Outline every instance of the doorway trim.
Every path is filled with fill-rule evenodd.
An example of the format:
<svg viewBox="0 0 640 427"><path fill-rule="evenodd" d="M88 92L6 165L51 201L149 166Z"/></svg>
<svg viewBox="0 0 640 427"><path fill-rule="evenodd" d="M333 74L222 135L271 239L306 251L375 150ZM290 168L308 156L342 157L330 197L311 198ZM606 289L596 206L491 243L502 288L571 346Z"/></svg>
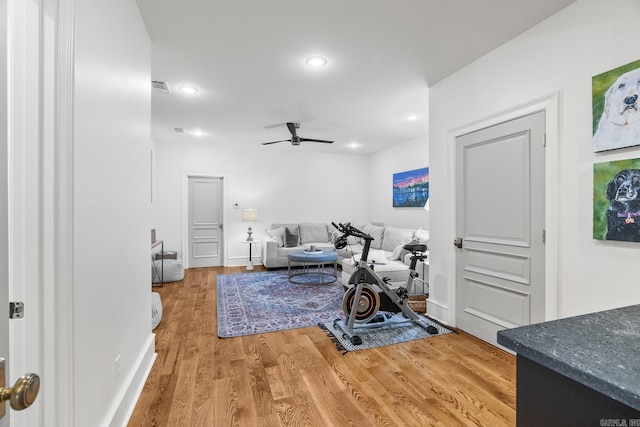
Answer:
<svg viewBox="0 0 640 427"><path fill-rule="evenodd" d="M43 0L31 3L16 2L11 10L14 31L19 32L12 41L13 56L12 73L23 68L33 71L24 76L20 74L9 84L14 102L25 102L11 118L14 133L8 143L25 150L23 157L12 163L13 174L24 174L37 164L38 173L30 178L28 185L10 179L10 192L20 201L12 207L15 218L23 218L29 229L28 234L22 229L14 236L28 251L13 254L13 262L18 275L26 277L23 270L28 269L28 281L10 283L10 290L16 297L24 297L30 305L28 317L11 325L12 364L8 375L12 380L28 370L37 372L43 378L37 402L27 411L11 413L11 424L15 426L39 426L49 422L53 425L75 426L75 409L73 315L73 193L74 41L76 0ZM35 260L25 258L25 253L35 254ZM25 114L33 108L36 114ZM22 42L26 49L18 49Z"/></svg>
<svg viewBox="0 0 640 427"><path fill-rule="evenodd" d="M447 143L448 182L453 183L453 188L456 188L455 177L455 142L457 137L540 111L545 111L546 156L545 181L545 221L546 233L545 256L545 308L544 312L545 320L554 320L561 317L561 309L562 295L559 279L561 275L561 265L559 261L561 236L559 225L559 215L561 204L557 182L559 178L559 147L561 126L561 113L562 91L557 91L521 104L452 130L448 132ZM447 305L439 304L438 310L449 311L447 318L455 327L456 309L456 265L455 261L449 264L449 275L452 279L447 292ZM448 241L453 242L456 236L455 222L446 224L447 229ZM448 199L448 212L454 212L456 204L455 195ZM450 244L447 251L447 259L456 260L454 246Z"/></svg>
<svg viewBox="0 0 640 427"><path fill-rule="evenodd" d="M227 212L226 208L228 195L228 180L226 172L183 172L182 179L182 228L181 232L182 240L182 256L185 269L190 267L188 264L189 256L189 238L188 234L189 230L189 178L218 178L222 179L223 202L222 211L222 221L223 227L222 231L223 239L223 267L228 266L228 251Z"/></svg>

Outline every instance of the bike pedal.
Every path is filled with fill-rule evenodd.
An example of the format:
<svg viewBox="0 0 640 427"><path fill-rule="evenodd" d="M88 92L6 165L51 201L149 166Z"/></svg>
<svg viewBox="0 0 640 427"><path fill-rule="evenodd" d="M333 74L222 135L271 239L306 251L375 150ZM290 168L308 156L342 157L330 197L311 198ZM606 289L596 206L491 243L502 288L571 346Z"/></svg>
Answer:
<svg viewBox="0 0 640 427"><path fill-rule="evenodd" d="M384 316L382 314L378 314L372 318L368 323L377 323L384 322L385 320Z"/></svg>

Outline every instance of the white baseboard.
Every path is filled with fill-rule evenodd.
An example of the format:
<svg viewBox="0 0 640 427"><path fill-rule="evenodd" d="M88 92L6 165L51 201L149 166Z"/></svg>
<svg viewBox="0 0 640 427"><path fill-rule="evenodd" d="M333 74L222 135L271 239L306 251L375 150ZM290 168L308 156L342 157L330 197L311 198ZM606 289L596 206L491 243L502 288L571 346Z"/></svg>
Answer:
<svg viewBox="0 0 640 427"><path fill-rule="evenodd" d="M132 370L130 374L125 380L121 389L114 400L113 404L106 416L102 424L103 427L126 427L141 393L157 355L155 352L155 334L151 333L148 338L146 344L139 356L136 365L137 368Z"/></svg>
<svg viewBox="0 0 640 427"><path fill-rule="evenodd" d="M228 261L228 265L226 266L232 267L241 266L245 266L248 264L249 260L248 256L244 257L229 257L227 261ZM257 265L262 265L261 259L258 257L252 257L252 261L254 266Z"/></svg>
<svg viewBox="0 0 640 427"><path fill-rule="evenodd" d="M446 325L452 325L452 324L449 318L449 311L447 305L431 298L427 298L427 314L434 319Z"/></svg>

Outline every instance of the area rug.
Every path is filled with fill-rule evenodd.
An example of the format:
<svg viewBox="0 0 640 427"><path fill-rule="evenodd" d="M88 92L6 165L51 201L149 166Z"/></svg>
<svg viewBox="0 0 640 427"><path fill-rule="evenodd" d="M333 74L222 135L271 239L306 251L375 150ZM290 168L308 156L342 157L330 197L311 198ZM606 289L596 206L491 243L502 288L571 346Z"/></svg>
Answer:
<svg viewBox="0 0 640 427"><path fill-rule="evenodd" d="M378 328L364 329L357 330L357 335L362 338L362 344L358 345L353 345L347 335L335 325L336 322L344 325L342 318L338 320L324 323L319 325L322 329L324 329L333 340L339 350L345 352L368 349L437 336L444 335L452 332L450 329L422 315L420 321L427 325L431 325L437 329L437 333L431 334L422 327L408 323L402 313L396 313L389 318L387 324Z"/></svg>
<svg viewBox="0 0 640 427"><path fill-rule="evenodd" d="M341 305L344 291L339 278L334 283L321 285L309 284L294 284L289 281L286 269L270 272L256 272L217 276L217 302L218 336L224 338L312 326L332 320L342 315ZM308 282L318 278L313 275L296 276L297 281Z"/></svg>

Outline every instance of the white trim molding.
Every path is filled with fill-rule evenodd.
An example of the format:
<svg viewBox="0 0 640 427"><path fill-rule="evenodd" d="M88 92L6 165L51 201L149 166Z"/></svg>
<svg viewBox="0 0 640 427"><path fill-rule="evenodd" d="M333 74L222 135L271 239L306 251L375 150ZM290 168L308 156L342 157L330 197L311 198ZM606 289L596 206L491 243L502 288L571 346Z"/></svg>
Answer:
<svg viewBox="0 0 640 427"><path fill-rule="evenodd" d="M50 293L44 303L53 322L45 327L45 352L53 356L50 361L51 380L46 385L51 404L45 412L45 419L53 420L52 425L75 427L74 352L74 319L73 315L74 299L74 258L73 235L74 141L74 74L75 60L74 53L76 0L49 0L52 8L57 5L55 16L56 31L58 44L52 47L56 65L54 87L55 85L54 138L54 150L52 165L54 179L53 194L53 242L54 252L53 265L54 273L52 286L46 286Z"/></svg>
<svg viewBox="0 0 640 427"><path fill-rule="evenodd" d="M559 262L561 239L561 231L559 227L559 213L561 209L561 201L557 183L560 177L559 164L561 129L561 113L562 91L557 91L521 104L452 130L448 132L447 145L448 182L455 182L455 141L457 137L507 121L511 120L540 111L545 111L545 128L546 140L545 163L545 227L546 233L545 256L545 320L553 320L560 317L561 288L559 282L561 266ZM448 274L452 279L448 292L448 306L452 308L450 312L442 314L443 318L448 319L455 325L455 287L457 282L455 261L448 266ZM447 226L447 234L452 242L455 237L455 224L452 220ZM450 196L448 202L448 212L454 212L456 200ZM446 258L455 259L454 246L450 244ZM441 311L445 311L445 307L441 307Z"/></svg>
<svg viewBox="0 0 640 427"><path fill-rule="evenodd" d="M117 394L114 400L113 405L109 410L102 424L103 427L112 427L119 426L126 427L132 415L138 400L144 387L146 380L152 368L157 355L155 352L155 334L151 333L148 338L142 351L134 364L136 368L125 380L122 387Z"/></svg>
<svg viewBox="0 0 640 427"><path fill-rule="evenodd" d="M188 198L189 178L221 178L223 187L223 204L222 208L223 222L223 266L229 266L228 252L228 245L227 214L226 210L228 194L228 183L227 172L183 172L182 177L182 221L181 240L184 268L189 268L189 238L188 234L189 226L189 202Z"/></svg>

